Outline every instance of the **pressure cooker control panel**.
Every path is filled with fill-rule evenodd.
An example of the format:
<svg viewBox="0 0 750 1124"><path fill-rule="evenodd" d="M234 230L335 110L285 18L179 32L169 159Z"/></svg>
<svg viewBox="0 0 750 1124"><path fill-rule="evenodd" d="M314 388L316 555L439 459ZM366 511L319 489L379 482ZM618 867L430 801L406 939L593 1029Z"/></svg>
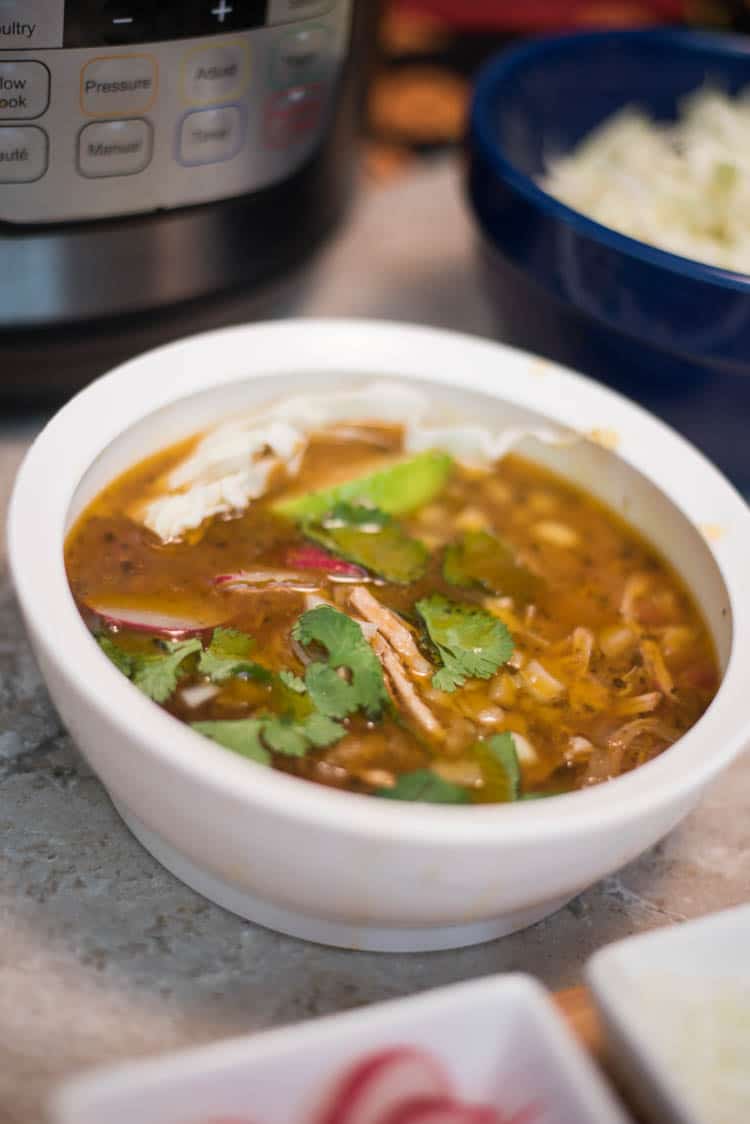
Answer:
<svg viewBox="0 0 750 1124"><path fill-rule="evenodd" d="M157 0L0 0L0 221L27 224L106 218L210 202L262 189L287 178L308 159L325 136L349 42L352 0L186 0L182 3L161 3Z"/></svg>

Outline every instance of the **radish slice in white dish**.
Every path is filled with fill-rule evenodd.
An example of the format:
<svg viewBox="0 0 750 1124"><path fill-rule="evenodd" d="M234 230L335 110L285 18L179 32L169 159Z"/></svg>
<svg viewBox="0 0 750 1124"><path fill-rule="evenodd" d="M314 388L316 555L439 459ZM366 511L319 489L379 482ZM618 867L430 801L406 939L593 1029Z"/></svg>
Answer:
<svg viewBox="0 0 750 1124"><path fill-rule="evenodd" d="M320 582L313 579L307 574L281 569L269 569L254 571L241 571L217 575L214 579L214 585L222 589L256 592L290 591L295 592L317 592L320 587Z"/></svg>
<svg viewBox="0 0 750 1124"><path fill-rule="evenodd" d="M113 607L101 608L86 605L85 610L97 618L106 626L113 629L125 629L137 632L148 633L175 640L201 636L212 631L221 621L208 622L204 621L188 620L167 614L145 610Z"/></svg>
<svg viewBox="0 0 750 1124"><path fill-rule="evenodd" d="M401 1046L387 1049L367 1057L353 1067L341 1080L324 1112L318 1117L317 1124L382 1124L393 1111L408 1101L414 1102L420 1099L452 1098L453 1092L450 1080L439 1064L427 1054L410 1047Z"/></svg>
<svg viewBox="0 0 750 1124"><path fill-rule="evenodd" d="M474 1105L461 1103L450 1097L432 1097L406 1100L387 1114L378 1119L378 1124L506 1124L506 1120L490 1105Z"/></svg>

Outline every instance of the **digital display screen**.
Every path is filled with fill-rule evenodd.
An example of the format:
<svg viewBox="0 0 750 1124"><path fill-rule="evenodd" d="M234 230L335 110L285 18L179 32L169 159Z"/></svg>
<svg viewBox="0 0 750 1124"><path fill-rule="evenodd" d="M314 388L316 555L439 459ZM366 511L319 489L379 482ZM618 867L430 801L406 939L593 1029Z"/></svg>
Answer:
<svg viewBox="0 0 750 1124"><path fill-rule="evenodd" d="M106 45L121 45L196 37L264 26L267 16L268 0L183 0L171 3L155 3L151 0L68 0L65 6L64 47L88 47Z"/></svg>

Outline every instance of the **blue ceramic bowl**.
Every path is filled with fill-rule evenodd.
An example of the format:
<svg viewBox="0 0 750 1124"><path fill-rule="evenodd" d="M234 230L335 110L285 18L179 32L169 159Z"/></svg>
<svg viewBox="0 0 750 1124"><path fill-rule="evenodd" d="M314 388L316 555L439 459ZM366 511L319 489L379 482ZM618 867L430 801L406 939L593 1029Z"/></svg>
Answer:
<svg viewBox="0 0 750 1124"><path fill-rule="evenodd" d="M556 201L537 185L550 157L568 151L598 123L625 105L636 104L658 119L674 118L681 99L708 81L733 94L750 82L750 39L675 30L643 30L576 34L536 40L492 59L479 74L472 106L469 141L469 185L472 204L484 235L483 263L504 338L589 373L630 394L677 426L750 493L750 277L685 259L623 236Z"/></svg>

